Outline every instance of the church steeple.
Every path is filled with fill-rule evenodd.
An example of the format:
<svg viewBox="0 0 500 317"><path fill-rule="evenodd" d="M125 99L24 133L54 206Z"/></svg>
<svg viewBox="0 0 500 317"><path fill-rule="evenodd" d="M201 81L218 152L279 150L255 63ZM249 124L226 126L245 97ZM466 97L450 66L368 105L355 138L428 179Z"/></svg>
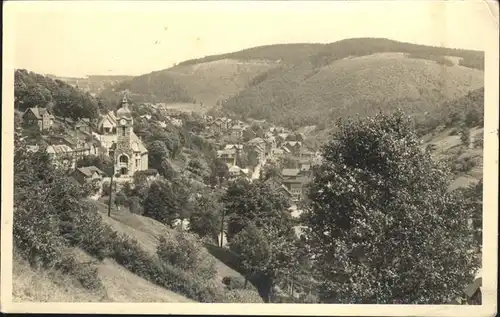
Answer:
<svg viewBox="0 0 500 317"><path fill-rule="evenodd" d="M120 104L120 108L116 111L118 112L116 113L118 118L119 118L123 117L132 119L132 114L130 109L129 108L129 103L127 95L127 93L124 93L122 100Z"/></svg>
<svg viewBox="0 0 500 317"><path fill-rule="evenodd" d="M121 107L124 108L128 108L128 97L126 92L125 92L122 99L121 103Z"/></svg>

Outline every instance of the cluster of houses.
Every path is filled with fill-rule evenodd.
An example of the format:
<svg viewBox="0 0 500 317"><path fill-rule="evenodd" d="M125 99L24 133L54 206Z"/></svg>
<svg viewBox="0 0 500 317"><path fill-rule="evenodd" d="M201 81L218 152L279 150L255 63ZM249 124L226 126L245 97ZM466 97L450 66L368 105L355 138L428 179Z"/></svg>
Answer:
<svg viewBox="0 0 500 317"><path fill-rule="evenodd" d="M80 182L107 177L102 171L92 166L76 169L75 164L79 158L89 155L106 155L113 158L115 175L118 181L123 180L129 181L136 171L148 170L148 152L145 146L133 130L133 119L126 94L124 95L120 107L115 111L111 111L96 121L85 119L72 123L75 137L64 136L51 133L43 137L47 144L46 151L58 162L69 163L75 170L76 179ZM238 166L237 159L240 154L253 151L258 159L258 169L267 163L276 163L279 167L287 155L300 159L300 167L293 169L283 167L279 179L273 179L286 194L295 202L301 199L303 185L307 183L311 164L316 157L316 153L312 152L303 145L304 135L299 133L293 133L285 128L272 126L260 132L258 137L250 124L263 126L264 120L249 123L224 117L216 118L204 116L207 130L211 133L230 137L238 142L229 142L220 145L217 156L228 165L230 178L234 179L243 177L250 180L259 176L258 171L252 171L246 166ZM25 125L35 126L41 131L51 130L56 122L55 118L48 109L35 107L27 109L23 116ZM183 124L182 120L175 117L179 114L175 111L165 116L172 124L179 125ZM242 134L246 132L251 138L244 143ZM141 119L150 120L152 115L142 115ZM155 106L165 112L166 107ZM37 150L36 145L30 150ZM166 126L168 122L162 122Z"/></svg>
<svg viewBox="0 0 500 317"><path fill-rule="evenodd" d="M254 151L259 161L259 165L261 166L267 163L274 163L280 167L286 156L292 156L299 159L299 164L298 168L283 168L279 177L268 181L273 183L288 196L290 197L293 202L301 201L304 185L310 181L310 172L311 166L317 157L317 153L312 151L305 147L303 143L305 136L300 133L294 133L282 127L269 127L260 137L256 136L245 142L241 139L244 131L252 130L251 125L240 120L233 120L229 118L214 118L206 116L205 119L207 123L207 127L211 132L223 134L235 138L240 141L236 143L221 144L217 154L218 158L228 165L231 179L240 177L251 179L250 171L244 166L237 166L237 156L244 152ZM263 120L252 124L260 124L266 122Z"/></svg>
<svg viewBox="0 0 500 317"><path fill-rule="evenodd" d="M129 181L135 172L148 170L148 151L143 143L133 130L133 119L126 94L125 94L118 109L110 112L95 121L84 119L72 124L74 131L60 135L56 133L49 133L42 136L46 144L45 150L53 160L55 164L66 164L74 169L75 179L80 182L89 181L105 177L104 173L94 166L75 168L78 159L88 155L106 155L112 158L114 165L114 174L118 180ZM23 115L24 127L34 127L43 132L52 129L56 122L55 117L47 108L34 107L26 110ZM40 145L29 146L29 151L39 151ZM69 119L60 119L67 123Z"/></svg>

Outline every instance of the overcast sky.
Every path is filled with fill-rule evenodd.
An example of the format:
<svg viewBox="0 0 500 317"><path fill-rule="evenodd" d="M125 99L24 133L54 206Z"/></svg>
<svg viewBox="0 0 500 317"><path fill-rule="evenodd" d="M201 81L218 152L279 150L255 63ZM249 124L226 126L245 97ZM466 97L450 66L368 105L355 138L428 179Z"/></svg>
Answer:
<svg viewBox="0 0 500 317"><path fill-rule="evenodd" d="M160 1L148 2L116 1L102 2L70 1L66 2L52 1L7 2L3 12L12 23L8 30L15 33L15 68L24 68L41 73L49 73L62 76L83 76L89 74L138 75L171 67L175 63L188 59L229 52L267 44L308 42L329 43L347 38L360 37L381 37L413 43L480 50L484 50L492 29L498 27L488 5L483 1L408 1L371 1L367 1L275 2L260 1L244 2L188 2Z"/></svg>

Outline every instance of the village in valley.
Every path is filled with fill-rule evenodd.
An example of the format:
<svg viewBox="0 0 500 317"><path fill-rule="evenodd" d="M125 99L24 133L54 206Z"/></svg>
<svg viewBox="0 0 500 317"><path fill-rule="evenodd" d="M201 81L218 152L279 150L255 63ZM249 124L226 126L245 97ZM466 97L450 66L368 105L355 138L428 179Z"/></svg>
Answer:
<svg viewBox="0 0 500 317"><path fill-rule="evenodd" d="M165 25L165 15L151 14L150 24L133 24L129 18L117 23L113 32L105 28L85 40L102 40L95 54L80 50L85 46L68 36L66 59L16 62L14 72L13 214L12 297L13 302L242 303L483 305L491 292L483 283L483 175L484 144L487 137L485 106L485 53L481 50L442 47L432 38L413 42L380 37L325 36L318 44L311 41L325 30L313 31L298 44L296 31L269 45L247 39L255 47L223 46L208 50L209 36L197 38L194 45L183 32L187 24ZM19 25L19 47L32 47L38 28ZM46 56L58 56L56 41L42 47ZM88 18L78 20L76 16L66 28L88 24ZM115 39L121 32L131 38L126 43ZM106 14L101 21L119 19L123 16ZM41 14L40 21L50 24L54 19ZM233 24L213 25L223 31ZM413 10L401 7L400 11L413 14ZM360 16L354 6L350 14ZM43 34L47 41L56 36Z"/></svg>
<svg viewBox="0 0 500 317"><path fill-rule="evenodd" d="M74 170L71 174L72 178L81 184L92 183L100 189L90 197L97 200L103 197L103 184L109 186L112 177L94 165L77 165L78 160L88 156L106 156L113 160L114 180L114 190L118 192L125 182L133 185L135 172L146 173L150 180L160 177L156 170L148 166L148 151L143 141L139 138L134 130L134 120L142 121L146 124L157 124L162 128L167 128L167 123L181 128L185 117L192 114L170 109L166 103L158 104L144 103L136 106L140 109L145 109L147 113L134 118L126 91L117 108L94 120L83 118L74 122L69 118L56 117L46 108L36 107L27 109L22 115L23 128L39 130L44 141L27 146L30 151L39 151L42 146L56 164L68 165ZM261 180L275 188L290 200L289 212L295 218L299 218L301 213L300 204L305 192L305 187L310 180L312 166L320 162L320 153L307 147L305 133L270 124L264 120L250 120L244 121L223 116L218 117L205 114L196 116L203 129L197 131L199 136L208 141L216 150L217 159L227 165L227 181L242 179L250 181ZM56 133L57 126L68 125L71 133ZM165 120L154 122L150 113L162 113ZM225 245L224 233L219 234L219 244ZM182 222L183 230L188 230L189 220ZM274 173L264 173L272 168ZM295 231L300 234L300 224Z"/></svg>

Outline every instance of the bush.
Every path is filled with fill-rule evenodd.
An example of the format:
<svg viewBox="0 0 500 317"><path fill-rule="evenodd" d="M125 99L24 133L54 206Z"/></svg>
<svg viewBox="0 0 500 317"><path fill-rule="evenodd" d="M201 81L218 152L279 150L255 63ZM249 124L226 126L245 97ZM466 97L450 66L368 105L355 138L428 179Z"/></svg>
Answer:
<svg viewBox="0 0 500 317"><path fill-rule="evenodd" d="M64 245L64 241L59 234L59 226L58 219L53 215L46 213L40 203L31 205L31 209L21 207L14 210L13 239L17 250L23 258L27 259L32 267L48 267L60 261L62 254L62 249Z"/></svg>
<svg viewBox="0 0 500 317"><path fill-rule="evenodd" d="M106 236L106 228L102 221L101 217L95 205L86 204L86 207L81 214L73 214L71 218L62 223L64 227L65 237L71 245L79 247L98 259L103 260L106 255L108 244Z"/></svg>
<svg viewBox="0 0 500 317"><path fill-rule="evenodd" d="M127 204L130 211L131 212L135 214L141 215L145 212L144 211L141 200L140 198L136 196L133 196L128 198Z"/></svg>
<svg viewBox="0 0 500 317"><path fill-rule="evenodd" d="M196 270L185 270L161 259L156 258L150 255L140 247L137 241L129 238L125 235L119 235L113 231L109 231L109 237L111 244L111 251L110 256L115 259L118 263L134 273L156 284L174 291L194 300L202 302L220 302L224 299L221 296L223 290L216 285L214 281L206 278L206 274L201 273ZM162 249L159 245L159 249L166 250L167 248Z"/></svg>
<svg viewBox="0 0 500 317"><path fill-rule="evenodd" d="M98 271L96 267L93 266L89 263L78 263L73 255L69 255L64 258L64 260L58 265L58 269L63 273L68 274L74 276L81 285L85 288L91 290L98 290L103 289L103 285L101 280L98 275Z"/></svg>
<svg viewBox="0 0 500 317"><path fill-rule="evenodd" d="M305 294L299 298L299 301L303 303L319 303L319 300L317 296L312 294Z"/></svg>
<svg viewBox="0 0 500 317"><path fill-rule="evenodd" d="M262 299L256 291L247 290L239 289L235 289L225 292L224 291L222 302L227 303L263 303Z"/></svg>
<svg viewBox="0 0 500 317"><path fill-rule="evenodd" d="M474 139L474 143L473 143L475 148L482 148L483 146L483 139L482 135L480 136L476 136L475 141Z"/></svg>
<svg viewBox="0 0 500 317"><path fill-rule="evenodd" d="M248 287L245 287L245 279L241 277L227 276L226 276L222 279L222 283L227 286L227 287L229 290L240 289L238 290L248 289Z"/></svg>
<svg viewBox="0 0 500 317"><path fill-rule="evenodd" d="M157 251L160 260L186 271L195 271L198 277L206 280L213 279L216 274L215 263L213 259L209 258L207 253L199 242L195 240L195 238L188 234L178 230L174 235L168 232L159 238L159 243Z"/></svg>
<svg viewBox="0 0 500 317"><path fill-rule="evenodd" d="M457 159L453 165L452 164L452 169L451 169L453 173L465 173L470 171L471 169L477 165L476 161L475 161L470 157L462 157L464 158Z"/></svg>

